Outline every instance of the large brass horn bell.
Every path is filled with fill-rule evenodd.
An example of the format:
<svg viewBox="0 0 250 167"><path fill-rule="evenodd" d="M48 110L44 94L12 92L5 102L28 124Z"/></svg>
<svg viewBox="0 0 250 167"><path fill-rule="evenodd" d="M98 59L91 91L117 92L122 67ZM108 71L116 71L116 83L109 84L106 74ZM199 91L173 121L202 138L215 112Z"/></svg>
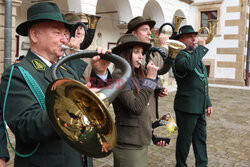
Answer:
<svg viewBox="0 0 250 167"><path fill-rule="evenodd" d="M176 16L174 17L175 21L175 25L171 23L168 23L168 22L161 25L161 27L159 29L158 34L160 35L162 32L163 27L167 25L171 27L172 29L172 34L170 38L171 39L175 39L175 38L177 34L177 32L182 22L185 18L180 16Z"/></svg>
<svg viewBox="0 0 250 167"><path fill-rule="evenodd" d="M80 46L80 49L84 50L84 49L88 48L91 44L94 38L95 32L97 25L98 22L100 18L100 16L91 15L87 15L86 13L86 15L88 22L88 29L85 29L85 36L83 41Z"/></svg>
<svg viewBox="0 0 250 167"><path fill-rule="evenodd" d="M215 33L216 25L218 21L219 20L210 19L212 20L208 20L208 27L210 28L205 27L201 27L198 32L197 36L198 38L200 37L203 30L206 30L208 34L208 36L206 40L205 39L206 44L208 44L213 40Z"/></svg>
<svg viewBox="0 0 250 167"><path fill-rule="evenodd" d="M130 66L125 59L113 54L100 55L101 58L119 65L123 73L119 83L117 81L110 86L102 89L97 93L92 91L79 81L65 78L59 79L56 74L56 70L62 64L73 59L80 58L91 58L98 54L96 51L80 51L82 52L74 53L58 61L58 62L52 70L52 77L54 80L48 87L46 93L46 106L49 118L55 130L61 138L62 138L72 147L86 156L98 158L104 157L110 154L116 143L116 135L117 135L114 123L107 108L117 96L126 82L126 81L131 75L131 70Z"/></svg>

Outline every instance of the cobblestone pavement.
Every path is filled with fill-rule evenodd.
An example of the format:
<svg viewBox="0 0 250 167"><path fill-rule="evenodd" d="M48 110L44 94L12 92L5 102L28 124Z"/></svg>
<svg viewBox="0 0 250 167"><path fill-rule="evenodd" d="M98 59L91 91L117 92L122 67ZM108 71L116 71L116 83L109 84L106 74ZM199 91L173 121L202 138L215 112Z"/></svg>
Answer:
<svg viewBox="0 0 250 167"><path fill-rule="evenodd" d="M213 106L214 112L211 117L207 117L207 141L208 157L209 161L208 166L211 167L246 167L250 166L250 102L250 90L234 89L230 88L220 88L210 87L210 96ZM169 147L159 147L151 144L149 148L148 161L150 167L175 167L175 143L177 133L173 134ZM170 92L168 96L160 99L159 105L160 115L162 115L167 112L171 112L172 116L175 116L173 109L173 101L175 92ZM105 158L94 159L94 167L112 167L113 163L112 154ZM191 148L187 162L188 166L192 167L195 166L194 157L193 152ZM163 128L158 128L155 132L160 136L164 136L165 132ZM11 159L7 165L11 167L13 163L13 153L11 150Z"/></svg>

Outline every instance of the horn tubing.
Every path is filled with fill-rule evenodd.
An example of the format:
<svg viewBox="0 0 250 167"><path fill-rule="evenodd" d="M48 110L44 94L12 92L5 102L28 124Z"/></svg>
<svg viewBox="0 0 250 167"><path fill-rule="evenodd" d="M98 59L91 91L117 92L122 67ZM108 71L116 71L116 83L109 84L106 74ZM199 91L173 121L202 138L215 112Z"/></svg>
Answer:
<svg viewBox="0 0 250 167"><path fill-rule="evenodd" d="M158 34L160 35L162 32L162 30L164 26L169 25L172 29L172 34L170 38L171 39L175 39L175 38L177 34L178 33L173 30L175 30L175 26L171 23L165 23L162 25L161 26L159 29Z"/></svg>
<svg viewBox="0 0 250 167"><path fill-rule="evenodd" d="M148 63L151 59L150 56L152 52L153 56L154 56L153 52L158 52L161 56L164 62L166 62L168 57L162 49L158 47L151 47L146 53L146 60L145 58L146 62L145 67L146 67ZM164 69L162 69L157 72L159 76L160 75L165 73Z"/></svg>
<svg viewBox="0 0 250 167"><path fill-rule="evenodd" d="M83 41L80 45L80 49L84 50L84 49L88 48L91 44L94 38L95 34L96 27L98 22L101 17L100 16L92 15L88 15L86 14L88 22L89 26L88 24L88 29L85 29L85 36Z"/></svg>
<svg viewBox="0 0 250 167"><path fill-rule="evenodd" d="M87 29L89 30L85 30L85 36L83 41L80 45L80 49L83 50L89 47L91 44L93 40L95 33L95 29Z"/></svg>
<svg viewBox="0 0 250 167"><path fill-rule="evenodd" d="M113 89L108 89L110 88L105 87L100 90L103 94L105 94L108 99L109 103L111 103L121 91L121 88L117 88L119 87L123 87L130 76L131 76L132 72L131 68L129 64L126 60L121 57L117 55L108 53L104 54L98 54L97 51L82 51L80 52L74 53L63 58L58 61L55 66L52 70L52 78L53 80L57 80L58 78L56 74L56 70L64 63L74 59L81 58L91 58L97 55L100 55L101 58L105 60L109 61L115 64L119 64L119 66L121 70L123 73L121 78L119 79L123 82L118 82L112 83L113 85ZM111 85L107 86L110 87L110 86Z"/></svg>

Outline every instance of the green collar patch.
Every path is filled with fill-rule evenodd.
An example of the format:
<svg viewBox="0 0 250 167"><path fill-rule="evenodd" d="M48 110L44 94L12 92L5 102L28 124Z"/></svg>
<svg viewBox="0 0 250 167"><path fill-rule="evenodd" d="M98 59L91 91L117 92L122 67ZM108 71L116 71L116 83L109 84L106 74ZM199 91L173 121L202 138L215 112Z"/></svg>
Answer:
<svg viewBox="0 0 250 167"><path fill-rule="evenodd" d="M37 59L33 59L35 60L32 60L32 63L36 70L40 70L45 71L46 67L46 65L41 61Z"/></svg>

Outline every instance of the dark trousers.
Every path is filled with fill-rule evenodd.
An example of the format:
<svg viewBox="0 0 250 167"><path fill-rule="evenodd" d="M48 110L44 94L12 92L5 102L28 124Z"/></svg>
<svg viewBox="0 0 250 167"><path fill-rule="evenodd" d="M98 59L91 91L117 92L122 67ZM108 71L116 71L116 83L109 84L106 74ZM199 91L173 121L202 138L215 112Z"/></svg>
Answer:
<svg viewBox="0 0 250 167"><path fill-rule="evenodd" d="M187 166L186 162L187 156L188 156L191 144L192 142L196 163L196 167L206 167L208 162L207 158L206 139L206 118L205 113L203 114L193 114L177 111L175 111L177 124L178 126L178 133L176 145L176 167L185 167Z"/></svg>
<svg viewBox="0 0 250 167"><path fill-rule="evenodd" d="M84 156L83 154L83 167L93 167L93 159L90 157Z"/></svg>

